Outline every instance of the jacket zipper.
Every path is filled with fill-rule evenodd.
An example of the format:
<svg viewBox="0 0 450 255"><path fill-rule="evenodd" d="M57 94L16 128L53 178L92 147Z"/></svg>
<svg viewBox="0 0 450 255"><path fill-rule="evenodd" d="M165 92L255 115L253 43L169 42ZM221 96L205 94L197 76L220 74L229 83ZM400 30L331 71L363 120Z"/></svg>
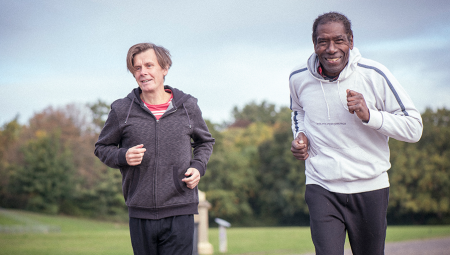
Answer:
<svg viewBox="0 0 450 255"><path fill-rule="evenodd" d="M154 171L153 186L154 192L153 190L154 198L154 207L155 209L157 208L156 181L157 177L158 159L159 157L158 152L159 154L158 145L158 140L159 130L158 126L159 122L164 116L166 114L163 114L159 120L155 118L156 119L155 126L155 158ZM166 116L176 112L177 108L175 108L175 109L166 115Z"/></svg>
<svg viewBox="0 0 450 255"><path fill-rule="evenodd" d="M154 200L154 208L158 207L157 206L156 186L157 171L158 165L157 158L158 160L158 126L159 120L156 120L155 125L155 156L154 171L153 186L154 192L153 190Z"/></svg>

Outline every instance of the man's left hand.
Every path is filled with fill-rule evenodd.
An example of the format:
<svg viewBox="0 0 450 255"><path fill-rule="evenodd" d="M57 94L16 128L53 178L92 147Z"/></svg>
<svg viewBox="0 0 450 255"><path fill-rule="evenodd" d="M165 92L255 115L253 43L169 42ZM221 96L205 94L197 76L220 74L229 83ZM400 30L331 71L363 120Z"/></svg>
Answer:
<svg viewBox="0 0 450 255"><path fill-rule="evenodd" d="M185 182L188 188L193 189L197 186L200 180L200 175L199 171L195 168L190 168L186 171L185 175L186 177L181 180L184 182Z"/></svg>
<svg viewBox="0 0 450 255"><path fill-rule="evenodd" d="M366 123L369 122L370 116L369 110L367 106L364 98L362 94L348 89L346 90L347 94L347 104L349 112L352 114L356 113L356 114L362 121Z"/></svg>

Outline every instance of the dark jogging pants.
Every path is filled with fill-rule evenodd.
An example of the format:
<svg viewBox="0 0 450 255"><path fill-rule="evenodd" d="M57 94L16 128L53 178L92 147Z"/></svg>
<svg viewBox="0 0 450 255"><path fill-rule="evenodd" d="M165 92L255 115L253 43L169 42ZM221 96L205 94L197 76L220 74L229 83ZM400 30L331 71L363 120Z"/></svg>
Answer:
<svg viewBox="0 0 450 255"><path fill-rule="evenodd" d="M366 192L353 194L348 194L334 193L327 190L318 185L306 185L305 199L309 209L311 234L317 255L340 255L344 254L344 245L347 230L353 255L380 255L384 254L385 242L387 223L386 218L389 195L389 188Z"/></svg>
<svg viewBox="0 0 450 255"><path fill-rule="evenodd" d="M132 247L135 255L192 255L193 247L194 223L194 219L193 215L181 215L155 220L132 218L131 217L129 222Z"/></svg>

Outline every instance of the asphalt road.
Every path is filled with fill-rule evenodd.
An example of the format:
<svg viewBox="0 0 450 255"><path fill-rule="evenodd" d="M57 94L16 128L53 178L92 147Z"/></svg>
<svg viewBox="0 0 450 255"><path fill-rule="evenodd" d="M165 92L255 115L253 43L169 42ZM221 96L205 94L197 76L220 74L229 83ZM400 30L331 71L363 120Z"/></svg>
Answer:
<svg viewBox="0 0 450 255"><path fill-rule="evenodd" d="M400 242L396 242L386 243L385 251L385 255L450 255L450 236L445 238L441 238L421 240L417 240ZM346 249L344 255L352 255L351 249ZM303 254L306 255L315 255L313 254Z"/></svg>

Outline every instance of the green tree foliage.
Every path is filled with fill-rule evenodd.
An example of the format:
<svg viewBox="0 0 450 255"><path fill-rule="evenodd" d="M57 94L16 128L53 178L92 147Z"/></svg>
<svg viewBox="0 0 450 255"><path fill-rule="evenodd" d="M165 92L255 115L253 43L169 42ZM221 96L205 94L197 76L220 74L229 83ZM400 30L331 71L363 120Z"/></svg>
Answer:
<svg viewBox="0 0 450 255"><path fill-rule="evenodd" d="M424 126L424 130L421 140L417 143L413 144L405 143L394 140L390 140L391 157L392 168L388 171L391 183L390 194L389 214L393 222L404 223L450 223L450 120L450 111L446 109L440 109L435 112L428 108L422 115Z"/></svg>
<svg viewBox="0 0 450 255"><path fill-rule="evenodd" d="M218 217L228 219L232 218L238 220L234 223L243 223L253 216L253 210L250 204L250 200L255 197L258 189L256 181L254 163L257 159L257 147L265 138L270 136L271 130L269 126L261 123L255 123L250 125L247 129L237 128L232 128L222 132L221 135L215 137L216 141L214 152L209 161L207 173L201 180L199 188L206 192L207 199L213 206L210 211L211 218ZM212 126L210 128L212 134L217 133Z"/></svg>
<svg viewBox="0 0 450 255"><path fill-rule="evenodd" d="M236 122L244 121L253 122L258 122L265 123L271 125L275 123L277 117L277 112L274 104L271 104L263 100L260 104L255 103L257 102L252 102L244 106L242 110L235 106L232 112L234 118Z"/></svg>
<svg viewBox="0 0 450 255"><path fill-rule="evenodd" d="M127 215L121 188L120 170L108 168L93 155L94 146L109 111L109 105L100 100L85 107L71 105L58 109L48 108L34 115L26 125L20 125L16 119L3 125L0 130L0 206L109 219L125 219ZM205 174L198 185L212 206L210 210L211 225L215 226L212 220L217 217L230 221L234 226L277 225L308 225L308 210L304 200L305 180L304 163L295 159L290 151L292 136L290 118L291 111L286 107L278 108L264 101L260 103L251 102L241 109L235 107L233 111L234 121L231 125L218 125L205 120L216 142ZM422 138L418 143L412 144L390 139L392 169L388 171L391 183L388 216L389 224L420 223L450 223L450 111L445 109L434 110L428 109L423 113L424 130Z"/></svg>
<svg viewBox="0 0 450 255"><path fill-rule="evenodd" d="M240 111L235 107L234 114L236 121L217 136L213 154L208 164L207 174L202 179L199 185L200 189L206 191L206 195L212 206L210 213L211 218L219 217L230 220L236 225L268 225L291 224L304 224L306 218L303 195L304 186L304 164L293 158L290 149L292 134L290 126L290 110L286 107L276 110L274 105L264 102L259 105L255 103L246 106ZM214 136L217 131L210 127ZM268 118L260 117L269 114Z"/></svg>
<svg viewBox="0 0 450 255"><path fill-rule="evenodd" d="M258 203L261 217L278 225L303 225L308 224L307 207L304 200L305 182L304 163L295 159L290 150L290 146L293 139L290 120L290 108L282 108L279 114L284 117L280 121L276 123L274 135L259 146L259 178L259 182L262 188L258 194Z"/></svg>
<svg viewBox="0 0 450 255"><path fill-rule="evenodd" d="M86 105L90 108L92 115L92 121L95 126L95 130L98 134L99 133L103 127L105 123L110 110L110 106L105 102L99 99L96 103Z"/></svg>
<svg viewBox="0 0 450 255"><path fill-rule="evenodd" d="M72 181L74 170L71 154L69 150L61 145L59 134L48 134L44 131L39 131L34 139L29 140L22 148L24 163L12 174L10 184L10 190L17 195L26 197L26 209L55 214L59 212L61 205L66 199L70 199L74 187Z"/></svg>
<svg viewBox="0 0 450 255"><path fill-rule="evenodd" d="M68 105L64 108L54 109L50 107L34 115L30 120L28 124L20 127L14 120L3 127L0 134L0 140L5 142L0 145L0 166L2 185L0 189L0 206L20 208L51 213L61 213L94 217L99 218L114 218L123 219L126 214L126 209L121 191L121 176L119 170L108 168L97 159L94 154L94 144L98 137L96 125L100 125L98 119L104 118L100 112L107 115L107 112L98 110L105 104L99 100L99 106L91 105L87 107L72 105ZM91 109L99 111L91 114Z"/></svg>
<svg viewBox="0 0 450 255"><path fill-rule="evenodd" d="M97 218L108 219L122 220L126 219L127 214L125 213L127 209L125 205L121 190L121 175L119 169L114 169L100 165L101 162L98 161L98 167L102 170L90 186L82 185L82 182L78 182L73 199L67 207L65 212L63 213Z"/></svg>
<svg viewBox="0 0 450 255"><path fill-rule="evenodd" d="M7 188L9 184L10 177L14 169L13 159L17 157L16 150L17 145L18 147L18 141L22 127L18 122L17 117L10 122L3 125L0 129L0 194L0 205L4 205L9 204L17 199L9 193Z"/></svg>

